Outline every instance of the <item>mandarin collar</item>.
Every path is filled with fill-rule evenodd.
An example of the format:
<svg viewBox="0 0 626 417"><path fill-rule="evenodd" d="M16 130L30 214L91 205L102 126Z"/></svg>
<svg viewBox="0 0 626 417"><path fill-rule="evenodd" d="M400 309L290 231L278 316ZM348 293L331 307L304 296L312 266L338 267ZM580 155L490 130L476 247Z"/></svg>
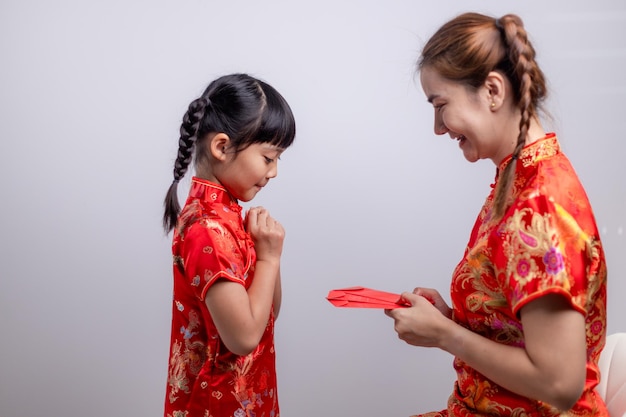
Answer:
<svg viewBox="0 0 626 417"><path fill-rule="evenodd" d="M522 149L518 158L523 167L531 166L542 160L560 153L560 147L556 133L547 133L546 136L526 146ZM501 173L512 159L512 155L508 155L500 164L496 170Z"/></svg>
<svg viewBox="0 0 626 417"><path fill-rule="evenodd" d="M232 197L224 187L213 182L194 176L191 180L191 184L189 192L189 196L211 203L219 203L234 207L241 209L241 207L236 199Z"/></svg>

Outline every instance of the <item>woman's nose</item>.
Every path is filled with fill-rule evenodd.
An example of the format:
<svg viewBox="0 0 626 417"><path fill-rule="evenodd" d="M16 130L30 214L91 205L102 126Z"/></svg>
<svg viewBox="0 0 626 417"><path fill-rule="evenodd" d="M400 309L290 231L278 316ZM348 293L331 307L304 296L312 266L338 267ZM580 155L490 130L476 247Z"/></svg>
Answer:
<svg viewBox="0 0 626 417"><path fill-rule="evenodd" d="M443 122L442 118L435 113L434 124L434 132L436 135L440 135L445 134L448 130L444 123Z"/></svg>

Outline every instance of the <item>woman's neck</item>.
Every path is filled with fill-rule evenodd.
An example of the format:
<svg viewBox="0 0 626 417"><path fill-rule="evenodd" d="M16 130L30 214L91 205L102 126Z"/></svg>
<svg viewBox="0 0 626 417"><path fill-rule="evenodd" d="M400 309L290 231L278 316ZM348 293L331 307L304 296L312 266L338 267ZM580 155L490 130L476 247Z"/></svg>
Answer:
<svg viewBox="0 0 626 417"><path fill-rule="evenodd" d="M545 137L546 133L538 119L535 116L531 121L529 126L526 140L525 144L528 145L532 143Z"/></svg>

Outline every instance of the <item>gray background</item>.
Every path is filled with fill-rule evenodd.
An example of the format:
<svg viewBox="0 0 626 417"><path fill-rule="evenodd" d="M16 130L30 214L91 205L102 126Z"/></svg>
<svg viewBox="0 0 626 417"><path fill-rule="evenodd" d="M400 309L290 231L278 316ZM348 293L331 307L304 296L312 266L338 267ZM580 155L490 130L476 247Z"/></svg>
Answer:
<svg viewBox="0 0 626 417"><path fill-rule="evenodd" d="M156 416L162 413L169 345L171 288L170 238L160 230L163 196L170 182L180 120L187 106L213 78L228 72L248 72L273 84L290 102L299 123L296 144L283 155L278 177L252 203L268 207L287 229L283 267L284 302L276 333L280 399L283 416L402 416L444 407L453 384L452 357L438 350L411 347L398 340L391 321L382 311L336 309L324 299L330 289L358 285L397 292L427 285L447 293L451 272L462 253L474 220L495 174L492 162L466 163L455 141L432 134L432 112L414 75L414 64L424 40L444 21L463 11L474 10L496 15L514 11L523 17L551 86L549 130L556 131L586 187L602 231L609 267L609 332L625 331L626 249L623 217L626 212L625 130L626 1L533 1L491 0L418 2L412 0L303 2L119 0L88 2L73 0L2 0L0 7L0 242L0 417Z"/></svg>

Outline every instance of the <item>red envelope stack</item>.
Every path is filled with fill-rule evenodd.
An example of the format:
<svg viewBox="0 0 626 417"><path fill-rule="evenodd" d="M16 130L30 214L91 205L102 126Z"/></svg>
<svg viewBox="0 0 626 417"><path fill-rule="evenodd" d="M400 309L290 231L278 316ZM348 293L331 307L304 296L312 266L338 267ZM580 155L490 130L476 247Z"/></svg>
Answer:
<svg viewBox="0 0 626 417"><path fill-rule="evenodd" d="M392 309L410 306L410 303L402 300L399 294L390 293L357 286L341 289L331 290L326 298L336 307L361 308L371 308Z"/></svg>

